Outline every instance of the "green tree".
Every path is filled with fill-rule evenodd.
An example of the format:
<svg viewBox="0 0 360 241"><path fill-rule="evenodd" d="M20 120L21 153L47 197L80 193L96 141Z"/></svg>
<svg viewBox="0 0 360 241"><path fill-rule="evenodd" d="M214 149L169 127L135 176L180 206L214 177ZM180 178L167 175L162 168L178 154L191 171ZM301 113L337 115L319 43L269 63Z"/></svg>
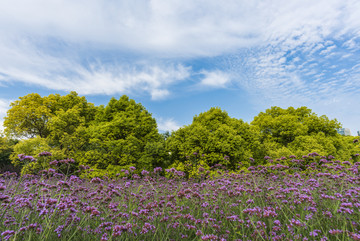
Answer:
<svg viewBox="0 0 360 241"><path fill-rule="evenodd" d="M278 158L282 156L295 155L299 156L306 155L311 152L316 152L322 155L336 155L341 153L340 157L347 157L344 152L339 150L345 149L349 152L348 144L341 140L341 136L337 134L336 128L340 128L341 124L336 119L330 120L325 116L318 117L312 110L306 107L301 107L296 109L292 107L285 109L278 107L272 107L264 112L259 113L251 123L253 126L257 126L260 130L260 138L265 147L266 154L274 158Z"/></svg>
<svg viewBox="0 0 360 241"><path fill-rule="evenodd" d="M92 104L87 102L85 98L78 96L76 92L72 92L66 96L52 95L42 97L38 94L33 93L20 98L10 104L11 107L8 111L4 123L5 131L7 135L19 138L32 138L36 136L43 138L49 138L49 140L55 142L54 145L61 145L61 140L65 134L70 135L74 133L77 127L89 124L94 118L96 113L96 107Z"/></svg>
<svg viewBox="0 0 360 241"><path fill-rule="evenodd" d="M20 98L10 104L11 108L7 111L7 115L4 119L4 124L6 134L11 137L24 138L31 138L37 136L44 138L49 135L49 131L47 127L47 124L51 115L51 111L48 107L45 99L38 94L33 93Z"/></svg>
<svg viewBox="0 0 360 241"><path fill-rule="evenodd" d="M194 117L192 124L179 129L171 134L167 141L167 147L171 154L171 159L174 166L179 168L189 166L193 167L192 171L184 170L195 173L200 166L207 169L211 166L217 164L222 164L230 169L235 169L239 163L247 164L250 157L257 157L262 155L260 142L258 139L258 131L257 127L253 127L241 120L229 117L227 113L219 108L212 108L208 111L200 114Z"/></svg>
<svg viewBox="0 0 360 241"><path fill-rule="evenodd" d="M285 146L294 141L296 137L315 134L321 132L325 134L325 136L336 136L337 134L335 128L341 127L341 125L336 119L330 120L325 116L318 116L306 107L301 107L296 109L292 107L285 109L278 107L272 107L264 112L260 112L258 116L254 117L254 120L250 123L253 125L259 127L262 141L268 140L277 142Z"/></svg>
<svg viewBox="0 0 360 241"><path fill-rule="evenodd" d="M135 166L138 170L147 169L152 169L153 165L160 162L164 156L164 140L158 132L156 121L146 109L140 104L124 95L118 100L112 98L106 107L99 107L95 120L87 129L86 139L87 138L86 144L82 147L82 151L77 154L77 158L81 164L88 165L94 169L96 175L102 175L106 173L112 175L124 168Z"/></svg>
<svg viewBox="0 0 360 241"><path fill-rule="evenodd" d="M4 136L0 134L0 170L4 171L7 170L12 170L14 169L11 164L11 162L10 155L12 154L14 146L18 141L16 140L9 139Z"/></svg>

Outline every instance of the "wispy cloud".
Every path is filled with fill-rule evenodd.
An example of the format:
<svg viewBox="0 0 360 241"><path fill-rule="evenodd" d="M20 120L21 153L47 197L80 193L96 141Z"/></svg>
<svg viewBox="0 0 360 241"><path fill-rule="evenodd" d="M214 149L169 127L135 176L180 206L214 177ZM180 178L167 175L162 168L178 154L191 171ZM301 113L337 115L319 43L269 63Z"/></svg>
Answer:
<svg viewBox="0 0 360 241"><path fill-rule="evenodd" d="M173 119L171 119L157 118L158 129L163 132L168 131L170 132L175 131L180 128L180 127L177 122Z"/></svg>
<svg viewBox="0 0 360 241"><path fill-rule="evenodd" d="M167 88L176 82L182 81L190 76L191 68L179 64L163 64L162 61L151 61L147 60L139 61L125 61L121 62L107 63L97 60L84 64L75 56L55 56L45 52L41 49L35 48L29 40L25 39L14 43L5 45L3 41L0 47L0 73L2 73L0 80L4 83L11 81L17 81L40 86L55 90L60 90L69 91L74 90L81 94L103 94L107 95L137 93L148 93L154 100L163 98L171 93Z"/></svg>
<svg viewBox="0 0 360 241"><path fill-rule="evenodd" d="M204 75L204 77L201 81L200 84L204 86L220 88L226 87L230 82L230 78L229 74L222 71L217 70L213 71L203 71L200 73Z"/></svg>
<svg viewBox="0 0 360 241"><path fill-rule="evenodd" d="M4 118L6 115L7 111L9 108L10 101L9 100L1 99L0 100L0 132L4 130L3 125Z"/></svg>

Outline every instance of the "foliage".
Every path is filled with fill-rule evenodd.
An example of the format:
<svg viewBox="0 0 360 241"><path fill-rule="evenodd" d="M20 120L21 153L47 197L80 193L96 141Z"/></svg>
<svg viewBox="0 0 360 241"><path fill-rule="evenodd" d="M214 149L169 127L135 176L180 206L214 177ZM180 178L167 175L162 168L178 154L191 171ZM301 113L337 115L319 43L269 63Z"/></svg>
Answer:
<svg viewBox="0 0 360 241"><path fill-rule="evenodd" d="M26 163L19 159L19 155L23 154L32 157L36 159L38 154L42 152L51 152L54 159L60 160L66 158L66 156L60 149L51 147L47 142L46 138L42 138L38 136L33 138L19 141L13 148L13 151L10 157L13 165L22 167L22 174L36 173L38 171L49 167L49 162L46 163L45 166L38 162L30 162Z"/></svg>
<svg viewBox="0 0 360 241"><path fill-rule="evenodd" d="M10 159L16 165L22 167L17 157L20 154L34 155L43 151L51 151L56 158L62 159L72 157L80 163L92 167L92 176L115 176L123 169L135 166L138 172L143 169L151 170L155 166L166 168L176 168L184 172L189 176L195 176L199 169L204 169L202 174L213 175L215 165L220 164L230 170L234 170L239 167L245 169L252 165L266 164L262 156L270 156L275 159L291 155L301 156L314 151L323 155L333 155L344 160L354 156L359 151L352 138L340 136L335 129L342 126L336 119L330 120L325 116L318 116L306 107L283 109L279 107L272 107L264 112L259 113L249 125L240 119L231 118L227 113L219 108L213 108L194 117L192 124L185 126L174 132L160 134L157 129L156 121L142 105L124 95L119 99L112 98L106 106L96 106L74 92L63 96L56 94L43 97L34 93L21 97L12 103L4 122L6 138L0 139L0 159L2 164ZM40 168L33 163L28 165L23 173L31 172ZM14 137L21 140L12 141Z"/></svg>
<svg viewBox="0 0 360 241"><path fill-rule="evenodd" d="M5 131L7 135L19 138L32 138L38 136L42 138L48 138L53 142L60 145L63 135L70 135L80 126L88 123L95 117L96 109L93 104L87 103L85 97L79 97L76 92L72 92L65 96L55 95L51 95L44 97L34 93L26 95L11 103L4 122Z"/></svg>
<svg viewBox="0 0 360 241"><path fill-rule="evenodd" d="M278 107L271 107L254 118L250 125L257 126L260 130L260 139L264 145L264 150L267 155L276 158L284 156L294 155L301 156L311 152L316 152L322 155L335 155L347 160L353 148L350 145L350 141L344 137L337 134L336 128L342 127L336 119L330 120L325 116L318 116L306 107L301 107L296 109L292 107L285 109Z"/></svg>
<svg viewBox="0 0 360 241"><path fill-rule="evenodd" d="M269 139L276 142L286 146L295 140L296 137L301 136L308 136L322 132L326 136L337 136L336 128L341 128L340 123L336 119L330 120L325 116L318 116L306 107L301 107L296 109L292 107L285 109L278 107L272 107L264 112L260 112L258 116L255 117L251 124L259 127L261 135L261 140Z"/></svg>
<svg viewBox="0 0 360 241"><path fill-rule="evenodd" d="M146 109L141 105L130 99L126 96L122 96L119 100L112 98L106 107L99 108L95 119L86 130L86 140L84 145L76 155L76 159L82 164L91 166L100 175L104 175L105 173L114 174L116 170L130 166L134 166L140 169L146 169L150 170L154 164L159 164L165 157L164 140L158 132L156 121Z"/></svg>
<svg viewBox="0 0 360 241"><path fill-rule="evenodd" d="M229 117L227 113L219 108L211 108L210 110L194 117L192 124L179 129L171 134L167 141L168 149L171 153L171 160L176 164L172 167L176 167L177 163L183 163L188 166L192 161L197 170L201 166L206 169L216 164L221 164L233 170L239 162L248 162L250 157L257 155L261 155L261 145L258 139L258 133L257 129L242 121L234 118ZM191 158L195 156L197 158Z"/></svg>
<svg viewBox="0 0 360 241"><path fill-rule="evenodd" d="M10 136L22 138L31 138L37 136L43 137L47 137L49 133L47 126L48 121L51 116L51 111L47 105L46 99L43 98L38 94L33 93L22 97L15 101L10 104L11 108L7 111L7 115L4 121L5 132Z"/></svg>
<svg viewBox="0 0 360 241"><path fill-rule="evenodd" d="M9 169L13 169L11 162L10 155L11 155L13 151L13 146L18 142L15 140L9 139L5 137L0 135L0 172L3 170Z"/></svg>

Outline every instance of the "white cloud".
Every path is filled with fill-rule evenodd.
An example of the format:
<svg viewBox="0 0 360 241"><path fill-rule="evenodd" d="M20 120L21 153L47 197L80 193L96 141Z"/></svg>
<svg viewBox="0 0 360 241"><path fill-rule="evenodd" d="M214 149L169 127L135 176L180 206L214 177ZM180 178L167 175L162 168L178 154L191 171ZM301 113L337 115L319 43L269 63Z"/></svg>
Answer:
<svg viewBox="0 0 360 241"><path fill-rule="evenodd" d="M150 95L152 99L160 99L166 97L171 92L167 89L173 84L182 81L189 77L191 69L180 64L163 64L162 61L155 61L145 60L136 62L126 61L119 63L106 63L99 61L91 62L89 66L84 66L78 58L71 56L53 56L38 49L25 39L14 43L8 43L0 40L0 69L0 73L4 73L0 77L0 81L6 82L13 81L18 81L55 90L69 91L74 90L83 95L90 94L104 94L108 95L119 94L126 94L135 92L146 93Z"/></svg>
<svg viewBox="0 0 360 241"><path fill-rule="evenodd" d="M3 124L4 118L6 115L7 111L9 108L10 101L9 100L1 99L0 100L0 134L4 129Z"/></svg>
<svg viewBox="0 0 360 241"><path fill-rule="evenodd" d="M172 119L167 119L159 118L157 119L158 129L161 131L168 131L170 132L175 131L181 127Z"/></svg>
<svg viewBox="0 0 360 241"><path fill-rule="evenodd" d="M202 73L204 76L205 77L201 80L200 84L205 86L221 88L226 87L227 83L228 85L230 81L230 77L229 74L226 73L218 70L214 71L202 71Z"/></svg>
<svg viewBox="0 0 360 241"><path fill-rule="evenodd" d="M161 55L174 56L214 55L236 48L251 45L259 40L259 29L262 29L263 21L261 15L252 15L252 11L257 9L257 3L229 1L225 3L216 1L179 1L175 0L163 1L156 0L150 1L119 1L83 0L74 2L70 0L54 1L35 0L31 2L24 0L5 0L0 3L2 14L0 18L0 26L8 32L19 31L41 36L55 36L70 42L90 42L103 45L110 45L128 49L138 52L156 52Z"/></svg>

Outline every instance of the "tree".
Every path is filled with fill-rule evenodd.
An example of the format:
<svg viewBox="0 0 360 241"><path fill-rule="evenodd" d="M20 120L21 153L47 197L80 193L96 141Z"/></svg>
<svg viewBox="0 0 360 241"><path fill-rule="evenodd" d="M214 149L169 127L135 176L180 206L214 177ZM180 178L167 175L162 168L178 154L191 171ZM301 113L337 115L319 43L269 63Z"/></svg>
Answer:
<svg viewBox="0 0 360 241"><path fill-rule="evenodd" d="M96 109L93 104L87 102L85 97L79 97L76 92L72 92L66 96L52 95L42 97L38 94L33 93L20 98L10 104L11 107L8 111L4 123L5 131L7 135L19 138L32 138L38 136L42 138L48 138L56 144L54 145L60 145L61 136L65 134L70 135L75 132L76 128L83 125L88 125L94 118L96 113Z"/></svg>
<svg viewBox="0 0 360 241"><path fill-rule="evenodd" d="M48 107L45 99L38 94L33 93L20 98L10 104L11 108L7 111L7 115L4 119L4 123L5 131L8 136L22 138L31 138L37 136L44 138L49 135L49 131L47 127L47 123L52 115L51 111Z"/></svg>
<svg viewBox="0 0 360 241"><path fill-rule="evenodd" d="M255 117L251 124L258 127L260 130L262 141L274 141L284 146L285 146L294 141L296 137L315 134L321 132L325 134L325 136L337 136L336 128L342 127L341 125L336 119L330 120L325 116L318 116L306 107L301 107L296 109L292 107L285 109L278 107L272 107L264 112L260 112L258 116Z"/></svg>
<svg viewBox="0 0 360 241"><path fill-rule="evenodd" d="M11 164L11 161L10 156L13 151L14 146L17 142L16 140L12 140L5 137L0 134L0 170L4 171L7 170L14 169Z"/></svg>
<svg viewBox="0 0 360 241"><path fill-rule="evenodd" d="M134 165L137 169L151 169L154 163L161 161L163 154L164 146L164 142L157 130L157 125L155 120L147 110L140 104L124 95L118 100L112 98L106 107L99 107L95 120L87 129L87 139L86 143L77 157L81 164L88 165L92 167L97 175L102 175L106 173L115 174L121 170Z"/></svg>
<svg viewBox="0 0 360 241"><path fill-rule="evenodd" d="M348 143L343 141L341 136L337 133L336 128L340 128L341 124L336 119L330 120L325 116L321 116L319 117L308 108L306 107L301 107L296 109L292 107L285 109L278 107L272 107L264 112L259 113L251 123L253 126L257 126L260 130L260 138L265 148L266 154L274 158L278 158L282 156L296 155L299 156L306 155L311 152L316 152L322 155L331 155L338 156L338 158L348 158L350 155L350 148ZM349 151L346 155L343 150Z"/></svg>
<svg viewBox="0 0 360 241"><path fill-rule="evenodd" d="M208 169L211 165L222 164L230 169L235 169L240 161L244 164L249 163L249 158L259 155L262 155L261 150L260 143L258 139L258 131L256 127L252 127L248 124L242 121L228 116L227 112L223 111L219 108L212 108L208 111L200 114L194 117L192 124L179 129L171 134L167 141L168 148L171 153L171 159L175 166L182 167L191 166L195 167L194 172L201 166Z"/></svg>

